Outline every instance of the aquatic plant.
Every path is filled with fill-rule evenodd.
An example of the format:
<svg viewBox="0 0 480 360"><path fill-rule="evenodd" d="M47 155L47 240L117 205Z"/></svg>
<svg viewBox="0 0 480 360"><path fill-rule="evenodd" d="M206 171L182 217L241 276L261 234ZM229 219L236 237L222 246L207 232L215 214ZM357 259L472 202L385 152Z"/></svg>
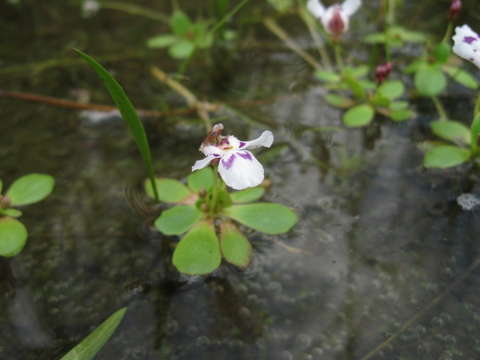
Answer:
<svg viewBox="0 0 480 360"><path fill-rule="evenodd" d="M101 324L63 357L59 360L92 360L110 338L120 324L124 317L127 309L126 308L122 308L111 315Z"/></svg>
<svg viewBox="0 0 480 360"><path fill-rule="evenodd" d="M17 207L33 204L45 199L52 191L54 186L54 181L53 177L43 174L29 174L19 178L12 183L3 196L2 193L3 184L0 179L0 256L7 257L12 257L17 255L21 252L25 245L28 237L28 231L24 224L17 219L22 216L22 212Z"/></svg>
<svg viewBox="0 0 480 360"><path fill-rule="evenodd" d="M475 107L473 118L470 128L459 122L448 119L446 113L442 119L432 122L431 126L433 133L443 139L448 141L454 144L437 144L431 145L424 157L424 164L426 167L441 168L447 168L455 166L471 161L478 161L479 155L478 141L480 132L480 96ZM478 53L480 41L480 37L467 24L456 28L453 38L454 44L453 49L454 53L480 67L480 56ZM471 88L478 88L477 80L471 79L476 86Z"/></svg>
<svg viewBox="0 0 480 360"><path fill-rule="evenodd" d="M176 247L173 256L173 263L181 273L193 275L208 274L220 266L222 259L241 268L247 267L251 261L252 245L234 222L238 223L264 233L275 235L288 232L298 220L296 214L285 206L274 203L253 203L264 195L265 189L261 185L264 178L264 168L247 149L263 146L268 147L273 143L273 134L267 130L259 138L246 142L240 141L233 136L222 136L223 125L216 124L203 142L200 150L206 155L205 159L197 161L192 168L193 173L187 177L187 185L173 179L157 178L157 185L161 201L175 204L174 208L164 211L155 221L155 227L165 235L184 235ZM145 188L148 195L153 196L150 185L147 181ZM241 191L228 192L224 184ZM221 176L221 180L209 164L213 165Z"/></svg>
<svg viewBox="0 0 480 360"><path fill-rule="evenodd" d="M205 159L197 161L192 168L193 172L187 179L188 186L174 179L149 177L145 182L145 190L148 196L158 201L177 205L163 212L154 222L155 228L166 235L181 235L186 233L177 245L173 254L173 263L180 272L192 275L201 275L210 273L220 266L222 257L228 262L243 268L249 265L251 258L251 246L247 239L234 224L232 220L251 228L269 234L280 234L289 231L298 220L297 215L290 209L282 205L273 203L252 203L264 195L263 187L251 187L259 185L264 180L263 167L247 149L263 146L270 147L273 141L273 134L267 130L256 140L243 142L232 136L225 137L221 135L224 125L216 124L202 144L201 151L206 155ZM119 108L121 115L125 119L141 153L148 173L153 174L150 149L143 126L131 102L122 88L106 69L88 55L80 51L76 50L95 70L103 80L110 94ZM214 171L207 165L213 162L218 164L217 159L221 163L217 169L226 184L241 191L229 193Z"/></svg>

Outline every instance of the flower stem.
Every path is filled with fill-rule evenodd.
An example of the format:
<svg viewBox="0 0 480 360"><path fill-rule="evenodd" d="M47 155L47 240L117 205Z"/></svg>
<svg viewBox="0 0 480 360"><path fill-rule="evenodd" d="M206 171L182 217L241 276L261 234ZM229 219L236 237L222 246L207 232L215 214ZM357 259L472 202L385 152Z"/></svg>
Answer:
<svg viewBox="0 0 480 360"><path fill-rule="evenodd" d="M336 40L334 40L333 43L335 55L336 62L339 69L340 70L344 69L344 65L342 57L342 50L340 42Z"/></svg>
<svg viewBox="0 0 480 360"><path fill-rule="evenodd" d="M454 22L450 21L447 27L447 29L443 38L442 42L447 43L452 36L453 30L453 23Z"/></svg>
<svg viewBox="0 0 480 360"><path fill-rule="evenodd" d="M448 115L444 107L437 97L435 96L431 96L433 102L439 115L441 120L448 120Z"/></svg>

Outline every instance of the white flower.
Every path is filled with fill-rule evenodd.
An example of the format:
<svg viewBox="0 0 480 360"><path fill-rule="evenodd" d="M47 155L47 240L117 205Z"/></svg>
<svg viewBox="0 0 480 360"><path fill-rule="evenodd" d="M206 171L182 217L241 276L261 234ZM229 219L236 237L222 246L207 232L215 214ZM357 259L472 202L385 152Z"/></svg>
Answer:
<svg viewBox="0 0 480 360"><path fill-rule="evenodd" d="M322 4L319 0L308 0L307 7L314 16L320 19L326 31L332 35L338 37L349 29L349 19L358 9L362 4L361 0L346 0L341 4L336 4L326 8Z"/></svg>
<svg viewBox="0 0 480 360"><path fill-rule="evenodd" d="M460 27L456 27L455 31L455 35L453 37L454 44L453 51L459 56L474 63L478 67L480 68L480 39L479 35L472 30L468 25L464 25Z"/></svg>
<svg viewBox="0 0 480 360"><path fill-rule="evenodd" d="M210 164L214 159L219 159L218 171L226 185L234 189L239 190L256 186L262 183L264 179L264 171L263 167L250 151L246 150L264 146L268 148L272 145L274 138L271 131L265 131L257 139L250 141L241 141L232 135L226 137L219 135L223 127L222 125L220 131L213 133L218 143L216 144L203 143L199 150L207 156L204 159L196 161L191 171L199 170ZM207 140L212 140L212 135L208 135Z"/></svg>

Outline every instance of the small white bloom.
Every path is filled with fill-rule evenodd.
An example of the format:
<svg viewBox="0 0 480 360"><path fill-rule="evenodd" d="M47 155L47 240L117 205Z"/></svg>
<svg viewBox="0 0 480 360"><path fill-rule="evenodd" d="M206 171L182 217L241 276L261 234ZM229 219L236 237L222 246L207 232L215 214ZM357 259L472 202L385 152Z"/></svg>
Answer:
<svg viewBox="0 0 480 360"><path fill-rule="evenodd" d="M83 4L82 5L82 12L84 17L90 17L97 13L100 9L101 7L100 3L96 0L84 0Z"/></svg>
<svg viewBox="0 0 480 360"><path fill-rule="evenodd" d="M480 68L480 36L476 33L467 25L463 25L455 28L455 34L453 37L454 42L453 51L459 56L474 63L478 67Z"/></svg>
<svg viewBox="0 0 480 360"><path fill-rule="evenodd" d="M319 0L308 0L307 7L314 16L320 19L326 31L337 38L349 29L349 18L358 10L362 3L361 0L346 0L341 4L336 4L326 8L322 4Z"/></svg>
<svg viewBox="0 0 480 360"><path fill-rule="evenodd" d="M274 139L273 135L271 131L265 131L257 139L250 141L241 141L233 136L221 136L220 133L223 127L222 125L219 131L214 129L211 136L207 137L208 142L215 139L217 143L203 143L199 150L207 156L204 159L196 161L191 171L199 170L207 166L215 159L219 159L218 171L226 185L234 189L239 190L260 185L264 179L264 171L263 167L248 149L252 149L260 147L265 147L269 148L272 144Z"/></svg>

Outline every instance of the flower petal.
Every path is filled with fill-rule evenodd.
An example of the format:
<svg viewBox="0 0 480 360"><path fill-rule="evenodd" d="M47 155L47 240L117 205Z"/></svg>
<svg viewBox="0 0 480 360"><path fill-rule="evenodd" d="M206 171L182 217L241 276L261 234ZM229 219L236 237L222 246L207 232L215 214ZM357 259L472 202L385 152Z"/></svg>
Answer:
<svg viewBox="0 0 480 360"><path fill-rule="evenodd" d="M345 15L345 16L349 17L353 15L359 8L362 4L362 1L360 0L346 0L342 5L342 10Z"/></svg>
<svg viewBox="0 0 480 360"><path fill-rule="evenodd" d="M308 9L315 17L320 18L324 16L325 12L325 8L321 3L319 0L309 0L307 4L307 7Z"/></svg>
<svg viewBox="0 0 480 360"><path fill-rule="evenodd" d="M454 44L453 51L459 56L474 63L478 67L480 67L480 39L479 35L472 30L468 25L464 25L455 29L455 34L453 37Z"/></svg>
<svg viewBox="0 0 480 360"><path fill-rule="evenodd" d="M218 169L219 173L226 185L236 190L241 190L250 187L254 187L262 183L264 178L264 171L263 167L253 155L250 151L237 151L222 158L219 164Z"/></svg>
<svg viewBox="0 0 480 360"><path fill-rule="evenodd" d="M212 160L216 158L219 158L219 155L213 154L211 155L209 155L203 159L196 161L192 168L192 172L193 171L199 170L209 165Z"/></svg>
<svg viewBox="0 0 480 360"><path fill-rule="evenodd" d="M239 148L242 149L252 149L262 147L270 148L274 140L273 132L269 131L264 131L258 138L253 140L244 142L242 141L239 142Z"/></svg>

